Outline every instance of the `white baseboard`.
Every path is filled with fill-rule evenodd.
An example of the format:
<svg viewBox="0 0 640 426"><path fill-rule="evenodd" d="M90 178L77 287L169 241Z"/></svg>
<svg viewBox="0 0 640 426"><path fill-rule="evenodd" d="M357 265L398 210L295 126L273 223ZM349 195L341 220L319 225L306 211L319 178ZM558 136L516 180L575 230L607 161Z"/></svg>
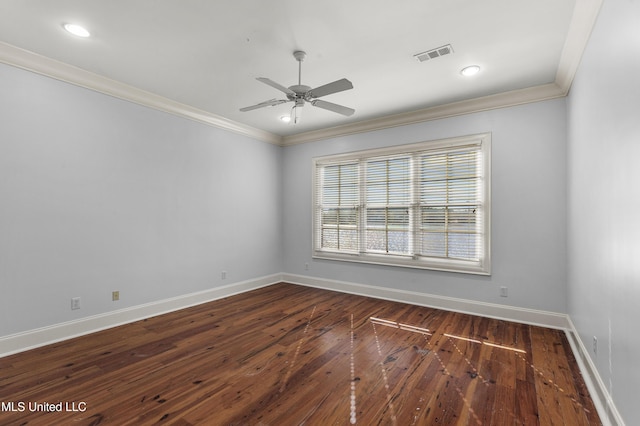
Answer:
<svg viewBox="0 0 640 426"><path fill-rule="evenodd" d="M72 321L56 324L11 335L0 337L0 357L9 355L53 343L88 334L113 327L174 311L271 285L282 281L281 273L267 276L193 293L96 315Z"/></svg>
<svg viewBox="0 0 640 426"><path fill-rule="evenodd" d="M608 426L624 426L624 423L596 369L569 316L565 314L543 311L441 296L382 287L284 273L282 277L285 282L312 287L417 305L528 324L564 330L578 363L581 372L597 410L603 425Z"/></svg>
<svg viewBox="0 0 640 426"><path fill-rule="evenodd" d="M595 366L589 352L580 337L571 319L569 317L569 327L566 331L567 338L570 344L582 374L583 378L598 412L601 421L604 426L624 426L625 424Z"/></svg>
<svg viewBox="0 0 640 426"><path fill-rule="evenodd" d="M569 325L568 318L565 314L510 306L442 296L383 287L311 277L284 273L282 277L285 282L347 293L387 300L440 309L529 324L558 329L567 329Z"/></svg>
<svg viewBox="0 0 640 426"><path fill-rule="evenodd" d="M502 319L554 328L568 329L570 324L566 315L561 314L440 296L389 288L282 273L258 278L237 283L118 310L27 331L11 335L0 337L0 357L16 353L128 323L241 293L270 285L282 281L307 286L376 298Z"/></svg>
<svg viewBox="0 0 640 426"><path fill-rule="evenodd" d="M495 304L376 286L283 273L281 273L236 283L225 286L123 309L68 322L53 325L7 336L0 337L0 358L5 356L128 323L268 286L283 281L289 283L375 298L517 322L564 330L566 334L603 425L608 426L624 426L624 422L616 408L589 354L569 316L565 314Z"/></svg>

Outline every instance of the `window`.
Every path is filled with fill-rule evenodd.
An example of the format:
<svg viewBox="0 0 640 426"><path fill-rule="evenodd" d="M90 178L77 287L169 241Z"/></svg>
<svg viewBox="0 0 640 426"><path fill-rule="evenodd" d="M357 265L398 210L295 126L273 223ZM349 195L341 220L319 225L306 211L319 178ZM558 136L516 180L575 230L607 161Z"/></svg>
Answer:
<svg viewBox="0 0 640 426"><path fill-rule="evenodd" d="M314 257L330 259L372 263L490 275L490 133L451 139L323 157L314 159Z"/></svg>

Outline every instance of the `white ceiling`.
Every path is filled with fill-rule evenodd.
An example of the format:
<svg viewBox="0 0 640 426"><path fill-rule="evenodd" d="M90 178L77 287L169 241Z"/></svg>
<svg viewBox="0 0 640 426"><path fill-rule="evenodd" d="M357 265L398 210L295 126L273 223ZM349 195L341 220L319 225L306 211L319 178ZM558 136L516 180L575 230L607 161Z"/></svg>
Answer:
<svg viewBox="0 0 640 426"><path fill-rule="evenodd" d="M376 123L400 123L428 118L441 109L442 115L566 95L602 0L321 0L1 0L0 13L0 62L8 63L108 93L189 116L272 141L299 141L324 129L340 126L335 134L376 127ZM292 103L242 113L238 109L284 95L255 79L265 76L285 86L297 84L298 65L292 54L296 49L308 52L302 67L302 84L314 87L345 77L352 82L355 88L322 99L356 109L354 116L346 117L306 104L300 125L283 124L278 118L289 113ZM450 43L455 53L421 63L414 59L415 54ZM93 35L86 40L64 32L63 23L82 23ZM462 77L460 70L471 63L481 66L481 73L471 78Z"/></svg>

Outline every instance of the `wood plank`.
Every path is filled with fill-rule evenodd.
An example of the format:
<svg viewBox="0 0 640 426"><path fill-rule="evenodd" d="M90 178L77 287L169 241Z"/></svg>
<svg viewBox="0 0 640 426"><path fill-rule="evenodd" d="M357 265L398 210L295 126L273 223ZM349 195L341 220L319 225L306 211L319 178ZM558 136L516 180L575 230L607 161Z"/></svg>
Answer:
<svg viewBox="0 0 640 426"><path fill-rule="evenodd" d="M0 359L0 402L86 403L86 411L0 411L0 424L198 425L202 424L247 425L331 424L398 425L447 424L457 425L558 424L595 425L600 421L563 332L486 318L283 283L47 346Z"/></svg>

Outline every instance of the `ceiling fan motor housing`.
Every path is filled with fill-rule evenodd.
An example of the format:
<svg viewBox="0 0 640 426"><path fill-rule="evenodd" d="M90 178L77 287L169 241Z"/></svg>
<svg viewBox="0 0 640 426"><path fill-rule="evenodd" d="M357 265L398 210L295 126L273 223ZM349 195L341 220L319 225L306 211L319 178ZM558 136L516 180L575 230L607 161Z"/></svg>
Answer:
<svg viewBox="0 0 640 426"><path fill-rule="evenodd" d="M288 88L294 92L295 92L295 96L288 94L287 96L290 100L301 99L305 99L305 95L311 90L311 87L306 85L293 85Z"/></svg>

